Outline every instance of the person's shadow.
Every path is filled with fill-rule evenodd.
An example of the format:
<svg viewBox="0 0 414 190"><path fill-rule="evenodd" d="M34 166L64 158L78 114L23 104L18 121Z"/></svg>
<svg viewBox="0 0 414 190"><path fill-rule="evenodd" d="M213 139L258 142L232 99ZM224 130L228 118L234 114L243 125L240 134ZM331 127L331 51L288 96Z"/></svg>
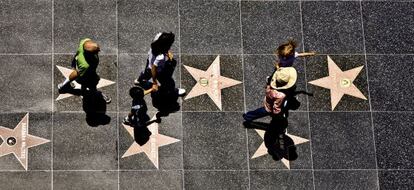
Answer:
<svg viewBox="0 0 414 190"><path fill-rule="evenodd" d="M82 100L83 104L82 107L86 114L86 121L88 125L92 127L96 127L100 125L105 125L110 123L111 119L107 114L106 116L106 105L107 105L102 95L102 92L98 91L93 92L87 91L84 93L82 93L83 98Z"/></svg>
<svg viewBox="0 0 414 190"><path fill-rule="evenodd" d="M144 125L143 126L131 125L132 128L133 126L134 132L134 138L135 142L141 146L142 146L148 142L152 134L148 128L149 125L157 121L155 120L150 120Z"/></svg>
<svg viewBox="0 0 414 190"><path fill-rule="evenodd" d="M269 155L271 155L273 159L277 161L284 158L290 161L296 160L299 157L296 151L296 147L293 140L288 136L285 133L287 125L286 126L282 123L285 121L272 120L270 123L260 122L244 122L243 125L247 128L257 129L261 130L265 130L264 139L265 146L267 147Z"/></svg>

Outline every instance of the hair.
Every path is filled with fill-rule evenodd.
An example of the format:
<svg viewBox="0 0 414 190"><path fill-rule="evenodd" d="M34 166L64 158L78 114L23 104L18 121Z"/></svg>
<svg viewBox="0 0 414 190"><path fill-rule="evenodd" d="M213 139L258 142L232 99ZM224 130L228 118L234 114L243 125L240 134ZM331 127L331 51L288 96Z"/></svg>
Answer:
<svg viewBox="0 0 414 190"><path fill-rule="evenodd" d="M140 87L132 87L129 91L129 96L130 94L131 98L136 99L142 99L144 96L144 90Z"/></svg>
<svg viewBox="0 0 414 190"><path fill-rule="evenodd" d="M171 32L168 33L164 32L163 32L158 39L151 43L152 54L156 56L157 55L164 54L168 52L174 42L175 38L175 35Z"/></svg>
<svg viewBox="0 0 414 190"><path fill-rule="evenodd" d="M97 53L101 50L100 49L99 45L95 42L91 40L87 40L89 41L86 41L83 45L85 52L92 53Z"/></svg>
<svg viewBox="0 0 414 190"><path fill-rule="evenodd" d="M287 42L279 46L276 51L277 56L284 58L286 58L294 54L295 49L297 45L295 41L291 38L289 38Z"/></svg>

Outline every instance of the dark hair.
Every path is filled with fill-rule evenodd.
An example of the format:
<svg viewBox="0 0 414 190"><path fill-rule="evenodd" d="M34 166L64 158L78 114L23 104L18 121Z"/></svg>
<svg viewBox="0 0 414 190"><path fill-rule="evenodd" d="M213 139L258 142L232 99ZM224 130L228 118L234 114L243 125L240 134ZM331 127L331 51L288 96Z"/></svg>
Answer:
<svg viewBox="0 0 414 190"><path fill-rule="evenodd" d="M168 51L171 47L174 42L175 36L172 32L167 33L163 32L157 40L152 43L151 44L152 54L156 56L158 55L167 53Z"/></svg>
<svg viewBox="0 0 414 190"><path fill-rule="evenodd" d="M138 87L132 87L129 91L129 96L130 94L131 98L136 99L142 99L144 96L144 90L142 88Z"/></svg>
<svg viewBox="0 0 414 190"><path fill-rule="evenodd" d="M281 57L285 58L294 53L294 51L297 45L295 41L291 38L289 38L287 42L281 45L277 48L276 53L279 57Z"/></svg>

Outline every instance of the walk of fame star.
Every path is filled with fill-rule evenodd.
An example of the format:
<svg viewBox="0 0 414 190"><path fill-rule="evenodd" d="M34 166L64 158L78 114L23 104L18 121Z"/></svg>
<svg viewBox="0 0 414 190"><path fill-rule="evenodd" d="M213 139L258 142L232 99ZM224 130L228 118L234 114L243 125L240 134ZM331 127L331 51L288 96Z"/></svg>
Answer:
<svg viewBox="0 0 414 190"><path fill-rule="evenodd" d="M185 98L188 99L196 97L201 95L206 94L210 97L220 110L222 110L221 90L238 84L243 83L236 80L221 76L220 73L220 56L218 55L213 62L206 71L200 70L189 66L183 65L186 69L192 76L197 82Z"/></svg>
<svg viewBox="0 0 414 190"><path fill-rule="evenodd" d="M104 87L114 84L115 84L115 82L105 79L103 79L101 78L98 83L97 86L98 89ZM72 71L72 69L70 69L63 67L59 66L56 66L65 78L66 79L67 79ZM67 94L58 94L60 95L56 98L56 102L57 101L73 96L73 94L65 93ZM75 81L72 81L72 83L76 86L73 88L77 89L80 89L81 87L81 85Z"/></svg>
<svg viewBox="0 0 414 190"><path fill-rule="evenodd" d="M251 158L252 159L254 159L265 155L268 154L268 151L266 147L264 141L259 147ZM286 133L287 137L288 136L293 140L294 144L294 145L298 145L309 141L309 140L293 135ZM284 158L281 159L281 160L284 165L289 169L290 169L290 161ZM255 130L259 135L263 140L264 138L265 131L261 130L255 129Z"/></svg>
<svg viewBox="0 0 414 190"><path fill-rule="evenodd" d="M147 143L142 146L141 146L134 141L134 142L124 154L122 157L123 158L144 152L157 169L159 169L158 150L159 147L171 144L179 141L181 140L177 139L167 136L160 134L159 135L158 128L159 127L158 123L153 123L148 126L147 125L149 132L150 130L151 134L150 138ZM123 124L123 126L134 139L134 132L132 127ZM152 120L156 119L155 115Z"/></svg>
<svg viewBox="0 0 414 190"><path fill-rule="evenodd" d="M13 153L13 154L18 160L26 171L28 167L28 149L45 143L50 142L50 140L45 139L35 136L28 134L29 126L29 115L28 112L14 129L10 129L5 127L0 126L0 137L3 142L0 146L0 157Z"/></svg>
<svg viewBox="0 0 414 190"><path fill-rule="evenodd" d="M362 66L345 71L342 71L330 57L331 56L327 56L328 64L329 76L308 82L311 84L325 88L330 89L331 99L331 106L332 112L341 99L344 94L347 94L359 98L366 100L368 99L361 93L361 91L352 83L361 71L363 67Z"/></svg>

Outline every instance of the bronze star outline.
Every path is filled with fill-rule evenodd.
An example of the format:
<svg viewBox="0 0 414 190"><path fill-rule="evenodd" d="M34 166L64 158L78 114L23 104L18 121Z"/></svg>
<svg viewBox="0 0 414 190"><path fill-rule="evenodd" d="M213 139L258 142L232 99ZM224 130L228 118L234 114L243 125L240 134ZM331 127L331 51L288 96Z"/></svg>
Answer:
<svg viewBox="0 0 414 190"><path fill-rule="evenodd" d="M268 154L268 152L267 147L266 147L264 142L262 142L262 143L251 158L252 159L254 159ZM309 140L304 138L287 133L285 134L290 137L293 141L295 146L296 145L302 144L308 142L309 142ZM290 161L284 158L282 158L281 161L289 170L290 168ZM264 138L265 131L261 130L255 129L255 130L259 135L263 140Z"/></svg>
<svg viewBox="0 0 414 190"><path fill-rule="evenodd" d="M222 89L230 87L241 83L243 82L228 78L220 75L220 54L215 59L206 71L205 71L188 66L184 65L186 69L197 82L190 91L185 98L185 100L196 97L201 95L206 94L210 97L219 109L222 110L222 106L221 93Z"/></svg>
<svg viewBox="0 0 414 190"><path fill-rule="evenodd" d="M159 158L158 151L159 147L160 147L174 143L178 142L181 140L167 136L160 134L159 134L158 130L159 124L157 123L153 123L148 126L147 125L149 132L150 130L151 134L150 138L147 143L142 146L141 146L137 143L134 141L133 143L123 155L122 158L128 157L137 154L144 152L146 156L147 156L157 169L159 169ZM122 124L125 129L127 130L130 135L130 136L134 138L134 132L132 127L124 124ZM152 119L152 120L156 119L155 115Z"/></svg>
<svg viewBox="0 0 414 190"><path fill-rule="evenodd" d="M328 89L330 89L331 99L331 107L332 111L333 111L341 99L343 95L347 94L361 99L368 100L357 87L352 83L361 71L364 66L360 66L343 72L331 58L331 57L327 55L328 63L329 76L325 77L315 80L309 82L310 84Z"/></svg>
<svg viewBox="0 0 414 190"><path fill-rule="evenodd" d="M0 146L0 157L2 157L12 153L24 168L27 172L28 166L28 149L51 141L49 140L35 136L29 134L29 113L27 113L18 124L14 129L12 129L0 126L0 138L4 141Z"/></svg>
<svg viewBox="0 0 414 190"><path fill-rule="evenodd" d="M108 86L114 84L115 84L115 82L105 79L101 78L98 83L97 85L97 89ZM56 66L63 76L67 79L72 71L72 69L70 69L60 66ZM56 99L56 101L58 101L75 95L68 93L64 93L66 94L59 94L59 95ZM80 89L81 87L81 85L75 81L73 81L71 82L75 85L75 89Z"/></svg>

